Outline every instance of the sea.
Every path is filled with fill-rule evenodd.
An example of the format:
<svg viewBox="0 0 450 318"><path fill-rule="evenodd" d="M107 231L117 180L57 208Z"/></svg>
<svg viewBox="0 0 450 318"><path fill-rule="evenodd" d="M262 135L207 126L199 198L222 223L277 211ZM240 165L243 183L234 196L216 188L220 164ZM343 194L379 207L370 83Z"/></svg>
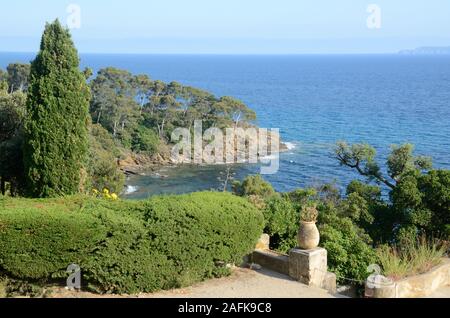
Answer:
<svg viewBox="0 0 450 318"><path fill-rule="evenodd" d="M166 81L175 81L209 91L218 96L232 96L241 100L258 114L257 124L264 128L279 128L283 140L289 149L280 155L280 166L277 173L263 176L267 181L271 182L277 191L285 192L304 187L319 186L324 183L333 183L343 191L350 180L362 178L349 168L340 166L333 153L336 142L367 143L375 147L382 170L386 170L385 163L392 144L414 143L416 154L432 156L435 168L450 169L450 56L372 55L137 55L81 54L81 68L90 67L95 71L110 66L128 70L135 74L148 74L151 78ZM259 173L259 165L240 164L232 166L228 174L226 166L198 166L164 167L156 172L150 172L128 178L123 198L140 199L159 194L174 194L221 189L227 174L234 180L242 180L247 175ZM29 62L35 55L31 53L0 53L0 67L5 68L10 62Z"/></svg>

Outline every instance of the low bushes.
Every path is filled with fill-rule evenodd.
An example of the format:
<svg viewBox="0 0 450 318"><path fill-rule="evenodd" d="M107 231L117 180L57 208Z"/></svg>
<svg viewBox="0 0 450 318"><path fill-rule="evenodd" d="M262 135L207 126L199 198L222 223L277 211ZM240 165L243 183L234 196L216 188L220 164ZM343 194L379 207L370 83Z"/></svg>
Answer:
<svg viewBox="0 0 450 318"><path fill-rule="evenodd" d="M125 181L125 175L119 168L116 158L120 156L120 151L116 145L114 139L110 136L108 131L98 124L94 124L90 128L89 158L88 163L87 170L89 177L87 188L99 189L101 190L105 188L109 189L112 192L120 193L122 191Z"/></svg>
<svg viewBox="0 0 450 318"><path fill-rule="evenodd" d="M319 230L321 234L321 246L328 251L328 263L330 270L336 274L339 283L345 284L352 283L358 285L362 285L369 274L367 271L369 265L374 264L376 260L375 251L371 245L372 241L370 237L362 229L357 226L351 218L342 216L339 210L331 206L322 206L319 218Z"/></svg>
<svg viewBox="0 0 450 318"><path fill-rule="evenodd" d="M226 264L240 261L244 255L252 250L262 230L263 217L251 204L230 194L210 193L206 192L180 196L156 197L147 201L127 202L114 202L82 197L46 200L0 199L0 270L12 278L44 282L54 279L62 281L68 275L65 271L68 265L75 263L81 267L83 282L88 288L103 292L127 293L146 292L184 286L212 277L227 274Z"/></svg>
<svg viewBox="0 0 450 318"><path fill-rule="evenodd" d="M288 197L281 195L274 195L266 200L263 214L265 218L266 224L264 232L271 236L270 246L271 248L283 253L288 253L289 250L297 246L297 237L300 221L300 214L295 205Z"/></svg>
<svg viewBox="0 0 450 318"><path fill-rule="evenodd" d="M363 224L372 222L369 214L365 212L359 199L356 195L351 195L347 198L340 197L339 192L331 185L325 185L319 189L299 189L290 193L276 193L269 196L261 197L263 204L257 203L262 211L265 218L265 225L264 232L271 236L270 248L279 252L286 253L298 245L297 238L301 217L307 207L312 205L317 206L319 212L318 225L321 236L320 246L328 250L328 265L330 270L336 274L339 283L358 282L361 286L369 274L367 270L368 266L375 263L376 255L372 239L359 224ZM252 197L248 196L249 201L253 202Z"/></svg>
<svg viewBox="0 0 450 318"><path fill-rule="evenodd" d="M161 142L158 135L155 131L144 126L140 126L135 131L132 136L132 150L139 153L143 153L151 155L158 153Z"/></svg>
<svg viewBox="0 0 450 318"><path fill-rule="evenodd" d="M340 283L348 283L349 279L362 282L368 277L367 267L375 261L375 252L372 246L370 237L354 223L352 219L344 216L341 210L331 204L325 204L322 202L318 202L319 216L318 225L321 236L321 241L320 246L328 250L328 261L329 269L336 274ZM297 235L299 227L301 214L299 206L285 195L278 195L272 197L266 201L266 206L263 212L266 219L266 223L265 232L271 235L271 248L284 253L297 246Z"/></svg>

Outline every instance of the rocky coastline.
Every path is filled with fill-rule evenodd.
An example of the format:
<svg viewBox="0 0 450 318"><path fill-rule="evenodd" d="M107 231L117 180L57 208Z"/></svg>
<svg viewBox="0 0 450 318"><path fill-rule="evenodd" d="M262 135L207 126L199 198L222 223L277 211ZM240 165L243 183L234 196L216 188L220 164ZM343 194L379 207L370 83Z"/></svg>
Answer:
<svg viewBox="0 0 450 318"><path fill-rule="evenodd" d="M155 173L163 167L173 167L183 165L182 163L177 162L173 161L170 155L170 151L167 146L157 154L151 155L136 153L132 152L124 153L118 161L118 165L120 170L124 172L126 176L139 175L146 175L150 172L151 173ZM280 153L285 152L289 150L288 146L285 143L281 142L279 151Z"/></svg>

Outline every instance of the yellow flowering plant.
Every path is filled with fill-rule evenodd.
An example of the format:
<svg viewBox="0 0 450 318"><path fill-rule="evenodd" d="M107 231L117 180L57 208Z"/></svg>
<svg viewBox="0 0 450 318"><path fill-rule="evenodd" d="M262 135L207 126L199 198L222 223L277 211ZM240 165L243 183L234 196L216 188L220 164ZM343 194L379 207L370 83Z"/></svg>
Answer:
<svg viewBox="0 0 450 318"><path fill-rule="evenodd" d="M103 189L101 193L98 189L95 189L95 187L92 191L93 196L99 198L103 198L115 201L119 199L119 196L115 193L110 193L110 190L106 188Z"/></svg>

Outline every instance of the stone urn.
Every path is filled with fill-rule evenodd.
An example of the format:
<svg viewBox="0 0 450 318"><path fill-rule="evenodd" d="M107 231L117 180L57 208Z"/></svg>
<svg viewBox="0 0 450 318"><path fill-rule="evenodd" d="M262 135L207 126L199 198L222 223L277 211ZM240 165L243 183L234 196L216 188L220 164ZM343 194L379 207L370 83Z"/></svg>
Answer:
<svg viewBox="0 0 450 318"><path fill-rule="evenodd" d="M301 221L297 239L298 239L298 244L300 248L300 249L309 250L314 249L318 247L320 242L320 234L316 225L316 222L311 222Z"/></svg>

